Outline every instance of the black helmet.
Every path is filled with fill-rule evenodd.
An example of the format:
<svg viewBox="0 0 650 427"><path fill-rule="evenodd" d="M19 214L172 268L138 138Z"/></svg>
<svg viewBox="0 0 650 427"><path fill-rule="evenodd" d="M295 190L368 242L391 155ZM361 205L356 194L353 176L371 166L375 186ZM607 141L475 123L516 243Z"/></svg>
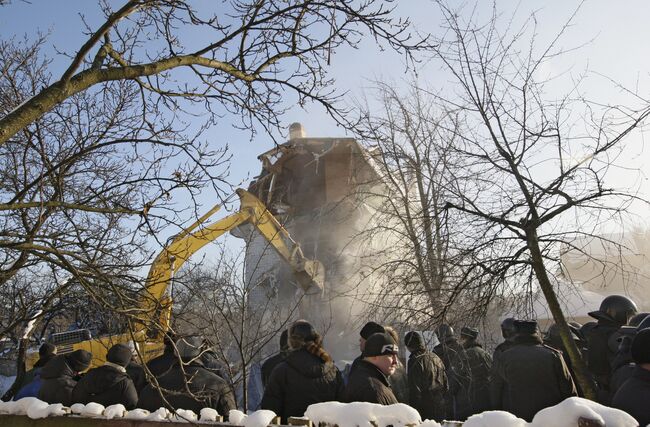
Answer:
<svg viewBox="0 0 650 427"><path fill-rule="evenodd" d="M454 331L452 327L450 325L446 324L442 324L436 328L436 334L440 342L443 343L449 340L454 338Z"/></svg>
<svg viewBox="0 0 650 427"><path fill-rule="evenodd" d="M598 311L589 313L589 315L597 319L601 319L612 320L619 325L623 325L627 324L628 320L637 313L638 310L636 305L633 301L626 297L621 295L610 295L603 300Z"/></svg>
<svg viewBox="0 0 650 427"><path fill-rule="evenodd" d="M504 319L501 324L502 335L504 339L507 339L513 336L514 336L515 332L514 323L515 319L511 317Z"/></svg>
<svg viewBox="0 0 650 427"><path fill-rule="evenodd" d="M646 312L643 312L636 314L629 320L628 325L631 326L636 327L640 325L641 323L646 317L650 315L650 313Z"/></svg>

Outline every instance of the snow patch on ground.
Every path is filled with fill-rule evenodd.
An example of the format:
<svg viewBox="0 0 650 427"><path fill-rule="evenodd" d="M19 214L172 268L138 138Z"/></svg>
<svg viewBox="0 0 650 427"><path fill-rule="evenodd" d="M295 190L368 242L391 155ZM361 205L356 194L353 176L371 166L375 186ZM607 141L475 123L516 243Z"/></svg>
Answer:
<svg viewBox="0 0 650 427"><path fill-rule="evenodd" d="M624 427L635 427L638 425L634 418L625 412L617 409L611 408L583 398L575 397L571 397L566 399L557 405L543 409L536 414L530 426L533 427L544 427L548 426L561 427L572 427L576 426L579 418L582 417L593 419L602 422L607 426Z"/></svg>
<svg viewBox="0 0 650 427"><path fill-rule="evenodd" d="M527 427L528 423L524 420L508 412L502 411L487 411L480 414L473 415L468 418L463 425L463 427Z"/></svg>
<svg viewBox="0 0 650 427"><path fill-rule="evenodd" d="M396 427L403 427L408 424L420 424L421 420L418 412L413 408L404 404L395 404L386 406L364 402L343 403L337 402L325 402L311 405L306 410L305 415L316 425L321 422L336 424L340 427L373 427L372 421L378 427L385 427L389 425Z"/></svg>

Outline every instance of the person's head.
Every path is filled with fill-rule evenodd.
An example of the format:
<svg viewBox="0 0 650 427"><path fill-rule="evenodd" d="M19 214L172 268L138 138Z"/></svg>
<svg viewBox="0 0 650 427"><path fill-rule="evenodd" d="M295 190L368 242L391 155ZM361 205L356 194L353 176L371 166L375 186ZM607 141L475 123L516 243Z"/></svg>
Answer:
<svg viewBox="0 0 650 427"><path fill-rule="evenodd" d="M395 343L399 345L400 340L399 339L399 335L398 333L392 326L388 325L384 325L385 332L389 334L393 339L395 342Z"/></svg>
<svg viewBox="0 0 650 427"><path fill-rule="evenodd" d="M308 352L318 357L325 362L331 362L332 359L328 353L322 348L322 338L310 323L305 320L298 320L291 325L288 332L288 337L289 347L291 351L304 349Z"/></svg>
<svg viewBox="0 0 650 427"><path fill-rule="evenodd" d="M398 364L397 356L398 352L398 346L393 339L388 333L384 333L378 332L368 337L363 354L364 360L376 366L384 375L389 376L393 374Z"/></svg>
<svg viewBox="0 0 650 427"><path fill-rule="evenodd" d="M512 339L515 335L514 323L515 319L511 317L509 317L504 319L501 323L501 327L502 337L506 340L512 340Z"/></svg>
<svg viewBox="0 0 650 427"><path fill-rule="evenodd" d="M621 295L610 295L604 299L601 303L599 310L588 313L590 316L599 320L603 320L612 321L620 326L626 325L628 322L638 311L636 304L630 299Z"/></svg>
<svg viewBox="0 0 650 427"><path fill-rule="evenodd" d="M464 346L469 345L475 343L478 337L479 331L475 328L466 326L461 328L460 338L461 342Z"/></svg>
<svg viewBox="0 0 650 427"><path fill-rule="evenodd" d="M288 329L284 329L286 330L283 330L280 336L280 351L285 353L289 351L288 334Z"/></svg>
<svg viewBox="0 0 650 427"><path fill-rule="evenodd" d="M49 360L54 357L57 353L57 349L55 345L47 342L41 345L39 349L39 357L40 359Z"/></svg>
<svg viewBox="0 0 650 427"><path fill-rule="evenodd" d="M73 372L78 373L85 371L90 365L92 359L92 355L90 352L83 350L78 350L64 355L66 363L71 369Z"/></svg>
<svg viewBox="0 0 650 427"><path fill-rule="evenodd" d="M175 343L176 355L181 358L182 362L187 363L200 361L201 354L204 347L203 345L204 341L202 337L198 336L188 336L177 339Z"/></svg>
<svg viewBox="0 0 650 427"><path fill-rule="evenodd" d="M409 351L409 352L414 353L412 352L420 351L425 349L425 345L424 340L422 336L419 332L415 331L411 331L406 334L404 339L404 343Z"/></svg>
<svg viewBox="0 0 650 427"><path fill-rule="evenodd" d="M516 337L527 336L532 336L539 337L539 332L538 325L536 320L514 320L514 328Z"/></svg>
<svg viewBox="0 0 650 427"><path fill-rule="evenodd" d="M638 332L633 338L630 351L633 361L639 366L646 370L650 370L650 328L646 328Z"/></svg>
<svg viewBox="0 0 650 427"><path fill-rule="evenodd" d="M124 367L126 367L130 362L132 358L132 349L128 345L124 344L116 344L109 349L106 356L106 360L111 363Z"/></svg>
<svg viewBox="0 0 650 427"><path fill-rule="evenodd" d="M453 329L450 325L443 323L436 328L435 332L438 338L441 343L446 343L455 340L455 333Z"/></svg>
<svg viewBox="0 0 650 427"><path fill-rule="evenodd" d="M359 344L360 350L363 353L367 339L375 333L384 333L385 331L384 327L376 322L370 321L364 325L360 332Z"/></svg>

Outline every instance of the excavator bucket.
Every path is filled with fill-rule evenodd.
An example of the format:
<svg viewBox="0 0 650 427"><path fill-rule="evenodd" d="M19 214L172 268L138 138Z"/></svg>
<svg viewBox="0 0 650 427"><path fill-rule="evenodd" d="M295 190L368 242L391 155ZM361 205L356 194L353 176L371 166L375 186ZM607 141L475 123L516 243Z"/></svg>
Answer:
<svg viewBox="0 0 650 427"><path fill-rule="evenodd" d="M315 260L304 260L299 267L294 270L294 275L302 289L308 294L320 293L324 288L325 276L325 272L323 264L319 261Z"/></svg>

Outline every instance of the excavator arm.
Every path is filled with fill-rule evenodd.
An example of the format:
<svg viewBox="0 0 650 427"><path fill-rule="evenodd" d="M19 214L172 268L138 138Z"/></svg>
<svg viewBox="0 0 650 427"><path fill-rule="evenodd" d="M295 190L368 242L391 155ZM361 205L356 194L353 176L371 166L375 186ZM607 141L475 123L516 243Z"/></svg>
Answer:
<svg viewBox="0 0 650 427"><path fill-rule="evenodd" d="M171 241L154 260L147 279L145 311L151 313L154 309L161 316L153 316L159 320L158 328L165 332L169 327L172 304L169 291L175 274L193 254L225 233L243 224L250 223L265 238L282 259L289 264L299 285L306 293L322 290L324 285L324 269L319 261L306 259L298 243L293 240L288 232L268 210L264 204L252 194L242 189L235 190L240 198L240 210L212 224L203 226L206 221L220 209L220 204L214 207L196 222L175 237Z"/></svg>

